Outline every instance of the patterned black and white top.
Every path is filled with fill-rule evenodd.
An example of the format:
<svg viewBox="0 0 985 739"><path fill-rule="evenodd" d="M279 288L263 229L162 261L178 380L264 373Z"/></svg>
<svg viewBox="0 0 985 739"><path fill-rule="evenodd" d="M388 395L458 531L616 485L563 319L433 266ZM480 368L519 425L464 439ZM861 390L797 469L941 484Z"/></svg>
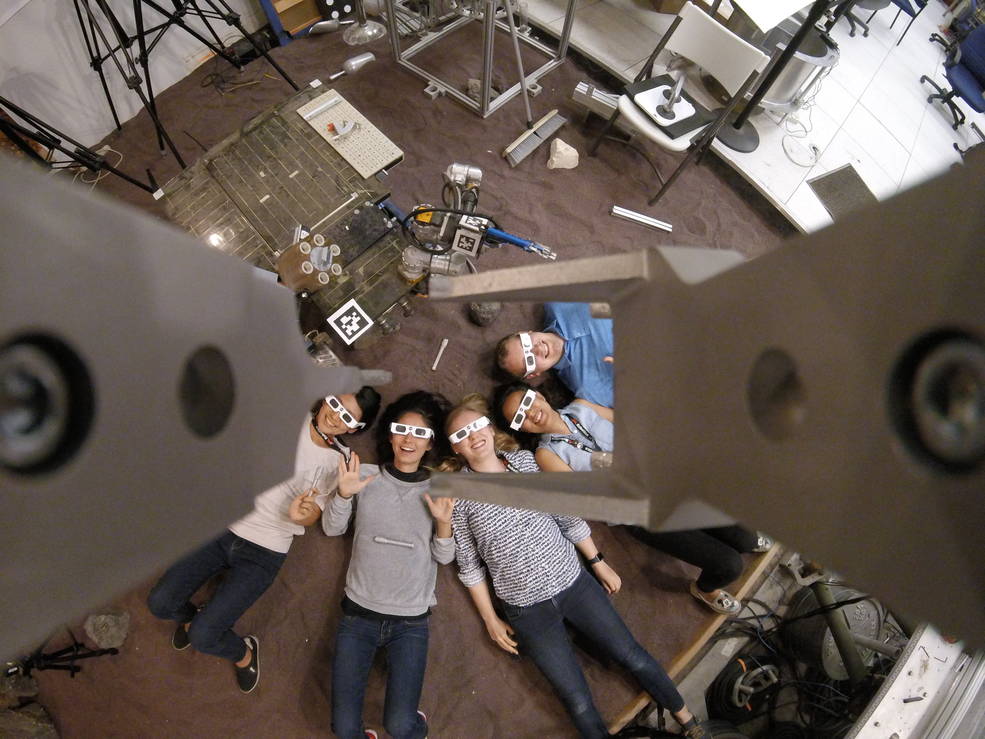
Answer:
<svg viewBox="0 0 985 739"><path fill-rule="evenodd" d="M474 586L483 580L488 569L496 596L513 606L524 607L551 598L572 585L582 569L581 563L573 544L591 536L590 528L583 519L573 516L562 516L462 499L456 503L452 518L460 580L467 586ZM511 469L522 472L538 472L539 468L531 452L523 450L514 452L504 452L501 456Z"/></svg>

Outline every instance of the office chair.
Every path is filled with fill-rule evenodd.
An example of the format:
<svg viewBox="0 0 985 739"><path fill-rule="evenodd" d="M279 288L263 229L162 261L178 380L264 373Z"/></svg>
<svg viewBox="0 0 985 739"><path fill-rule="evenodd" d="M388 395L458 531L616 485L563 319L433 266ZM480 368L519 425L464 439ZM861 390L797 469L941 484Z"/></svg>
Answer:
<svg viewBox="0 0 985 739"><path fill-rule="evenodd" d="M927 98L928 103L938 99L948 107L953 119L952 128L956 130L965 120L965 114L954 101L955 94L966 102L976 112L985 112L985 97L982 92L985 87L985 26L979 26L973 30L958 44L952 48L945 63L945 76L951 87L951 91L946 91L926 75L920 77L920 83L928 83L938 91Z"/></svg>
<svg viewBox="0 0 985 739"><path fill-rule="evenodd" d="M866 21L864 21L855 14L856 11L866 10L873 11L869 19L879 10L889 6L892 0L855 0L842 17L849 23L849 36L854 38L857 28L861 28L863 37L868 37L870 30ZM830 25L825 28L828 31L832 30Z"/></svg>
<svg viewBox="0 0 985 739"><path fill-rule="evenodd" d="M891 0L892 3L898 7L898 11L890 26L891 29L901 14L905 13L911 17L910 21L899 38L896 45L900 44L912 24L927 5L929 0ZM877 11L876 9L870 16L866 23L870 24Z"/></svg>
<svg viewBox="0 0 985 739"><path fill-rule="evenodd" d="M634 130L666 150L688 153L666 181L657 171L662 188L647 202L652 205L659 200L687 165L700 156L711 146L717 132L756 79L768 60L768 56L724 27L708 14L687 2L652 52L632 85L628 85L618 99L617 108L595 139L589 151L589 156L594 156L599 144L620 116L624 117ZM701 113L700 107L683 88L683 77L653 76L653 65L659 54L665 50L685 58L715 78L731 97L722 109Z"/></svg>
<svg viewBox="0 0 985 739"><path fill-rule="evenodd" d="M946 36L936 32L932 33L928 40L942 45L946 52L950 53L953 46L961 42L977 27L981 24L981 18L985 15L981 11L981 0L969 0L964 9L954 16L948 26L948 32Z"/></svg>

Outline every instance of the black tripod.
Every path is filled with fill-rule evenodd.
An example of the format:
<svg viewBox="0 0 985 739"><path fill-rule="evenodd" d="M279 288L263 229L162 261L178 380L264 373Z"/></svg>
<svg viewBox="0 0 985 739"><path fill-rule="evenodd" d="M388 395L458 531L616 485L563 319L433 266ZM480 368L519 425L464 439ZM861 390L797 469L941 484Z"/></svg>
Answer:
<svg viewBox="0 0 985 739"><path fill-rule="evenodd" d="M267 52L244 28L237 13L223 0L202 0L207 7L203 9L197 0L171 0L172 9L166 9L153 0L133 0L133 11L136 31L133 35L127 32L106 0L73 0L92 68L97 72L117 128L121 125L103 70L103 63L111 60L129 88L137 95L153 122L162 155L168 147L182 168L187 166L159 118L150 73L150 53L170 28L176 26L193 36L215 54L242 71L244 63L224 49L220 38L209 21L220 20L239 31L249 42L296 91L298 86ZM164 21L152 26L145 25L144 5L162 15ZM211 40L187 23L184 16L197 17L206 28ZM134 58L131 49L136 41L139 54ZM107 34L104 25L109 27L112 39Z"/></svg>
<svg viewBox="0 0 985 739"><path fill-rule="evenodd" d="M115 648L101 649L90 649L77 640L73 632L67 629L73 643L69 646L53 652L47 653L43 652L45 644L19 662L8 666L5 671L5 676L9 677L18 674L28 677L33 670L61 670L68 671L73 678L82 668L75 663L79 660L93 658L105 655L117 655L119 650Z"/></svg>
<svg viewBox="0 0 985 739"><path fill-rule="evenodd" d="M0 96L0 110L12 117L8 120L0 115L0 131L30 158L45 167L53 168L74 163L85 167L95 173L105 170L150 193L157 191L158 187L149 169L147 171L148 183L141 182L106 162L106 157L72 139L40 119ZM55 162L43 157L29 144L28 140L36 141L51 150L55 150L69 157L69 162ZM73 148L67 148L63 141L69 143ZM12 119L14 115L24 123Z"/></svg>

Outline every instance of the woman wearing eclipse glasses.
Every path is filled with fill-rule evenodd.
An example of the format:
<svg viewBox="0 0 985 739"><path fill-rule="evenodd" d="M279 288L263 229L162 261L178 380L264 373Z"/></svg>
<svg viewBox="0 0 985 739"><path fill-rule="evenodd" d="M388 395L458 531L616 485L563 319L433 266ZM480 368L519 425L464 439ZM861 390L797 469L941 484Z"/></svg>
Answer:
<svg viewBox="0 0 985 739"><path fill-rule="evenodd" d="M338 462L348 450L337 442L337 436L357 432L371 424L379 408L379 393L366 385L354 395L329 396L316 402L300 430L292 478L256 496L252 512L232 523L223 535L182 559L166 571L148 596L148 607L156 617L177 622L170 641L177 651L192 646L198 651L233 661L238 685L243 693L250 693L259 682L259 640L255 635L240 637L232 630L235 623L273 582L286 557L295 536L303 535L306 527L317 521L335 484ZM189 600L208 579L225 570L227 575L207 604L198 607Z"/></svg>
<svg viewBox="0 0 985 739"><path fill-rule="evenodd" d="M492 640L507 653L529 655L557 693L582 737L608 737L608 731L595 705L564 625L565 620L598 645L607 655L628 670L660 705L670 709L688 737L702 737L706 735L662 667L633 637L605 594L619 592L621 579L599 554L586 521L574 516L562 516L461 499L455 504L452 518L460 580L465 584ZM441 465L441 469L488 473L524 473L540 471L532 453L518 448L517 442L491 424L484 398L471 394L449 413L445 429L457 458ZM504 622L495 612L486 577L486 569L508 620ZM582 565L577 552L585 556L595 578Z"/></svg>
<svg viewBox="0 0 985 739"><path fill-rule="evenodd" d="M515 383L497 388L495 396L498 420L520 436L538 434L539 438L535 458L544 471L590 471L592 452L611 452L613 448L613 410L579 399L561 409L554 409L543 395L523 383ZM689 587L690 594L710 609L720 614L733 615L742 610L742 603L722 588L740 577L746 564L740 554L766 552L773 544L772 538L737 525L722 527L664 532L652 532L634 525L626 528L632 535L650 546L700 568L702 573Z"/></svg>
<svg viewBox="0 0 985 739"><path fill-rule="evenodd" d="M435 600L437 564L447 564L455 557L451 521L454 499L429 497L430 471L423 465L435 447L444 448L434 434L442 429L449 402L440 396L421 391L402 396L386 408L377 429L377 453L380 465L362 465L357 453L340 462L338 492L324 512L321 525L328 536L343 534L355 516L353 543L342 604L343 616L337 632L332 672L332 730L343 739L363 739L377 734L364 728L362 714L366 684L377 648L386 649L388 672L384 712L385 731L397 739L420 739L428 734L425 716L418 708L426 664L429 634L428 617Z"/></svg>

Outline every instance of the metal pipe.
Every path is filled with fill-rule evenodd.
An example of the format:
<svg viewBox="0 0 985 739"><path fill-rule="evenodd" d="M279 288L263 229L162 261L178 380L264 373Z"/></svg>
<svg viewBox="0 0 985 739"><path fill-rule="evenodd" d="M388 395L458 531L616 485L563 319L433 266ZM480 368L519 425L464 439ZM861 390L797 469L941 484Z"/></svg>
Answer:
<svg viewBox="0 0 985 739"><path fill-rule="evenodd" d="M533 124L525 73L522 60L516 26L513 18L512 5L512 0L506 0L506 13L508 21L510 34L515 54L520 81L521 92L523 99L526 117L526 124L528 129L532 128Z"/></svg>
<svg viewBox="0 0 985 739"><path fill-rule="evenodd" d="M743 110L737 117L732 126L737 129L741 129L774 82L783 71L789 61L797 51L809 32L831 4L832 0L817 0L812 6L804 22L783 51L769 68Z"/></svg>
<svg viewBox="0 0 985 739"><path fill-rule="evenodd" d="M483 66L481 86L480 113L484 117L488 114L491 100L492 68L492 61L495 30L495 20L496 0L486 0L484 9L483 22L484 39L483 44Z"/></svg>
<svg viewBox="0 0 985 739"><path fill-rule="evenodd" d="M818 581L810 586L819 605L827 609L823 614L830 630L849 677L849 682L853 689L857 687L868 677L867 670L855 646L854 640L844 613L835 600L826 582Z"/></svg>
<svg viewBox="0 0 985 739"><path fill-rule="evenodd" d="M663 230L667 232L672 232L673 228L672 224L651 217L613 204L610 212L612 216L618 217L623 219L641 224L656 229Z"/></svg>
<svg viewBox="0 0 985 739"><path fill-rule="evenodd" d="M874 651L892 658L897 658L902 650L902 647L893 647L880 641L851 631L852 640L858 645L864 648Z"/></svg>

